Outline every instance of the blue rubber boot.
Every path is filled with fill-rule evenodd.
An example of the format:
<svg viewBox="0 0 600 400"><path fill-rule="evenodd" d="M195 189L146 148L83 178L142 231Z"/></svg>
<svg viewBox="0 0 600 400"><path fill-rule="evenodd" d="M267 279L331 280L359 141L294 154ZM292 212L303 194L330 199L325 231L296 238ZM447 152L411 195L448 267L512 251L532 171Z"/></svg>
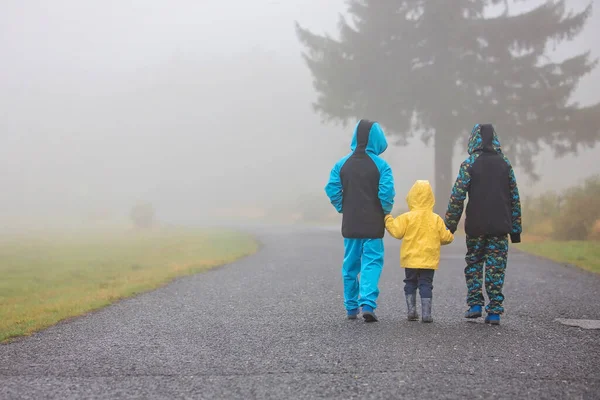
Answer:
<svg viewBox="0 0 600 400"><path fill-rule="evenodd" d="M491 325L500 325L500 315L498 314L491 314L491 313L487 315L485 319L485 323L487 323Z"/></svg>
<svg viewBox="0 0 600 400"><path fill-rule="evenodd" d="M357 307L356 309L348 310L347 313L347 319L352 320L358 319L357 318L359 313L359 309Z"/></svg>
<svg viewBox="0 0 600 400"><path fill-rule="evenodd" d="M362 307L362 314L365 321L366 322L375 322L379 321L372 307L366 305Z"/></svg>
<svg viewBox="0 0 600 400"><path fill-rule="evenodd" d="M464 316L464 317L469 319L473 319L478 318L482 316L482 306L480 305L475 305L470 307L468 311L467 310Z"/></svg>

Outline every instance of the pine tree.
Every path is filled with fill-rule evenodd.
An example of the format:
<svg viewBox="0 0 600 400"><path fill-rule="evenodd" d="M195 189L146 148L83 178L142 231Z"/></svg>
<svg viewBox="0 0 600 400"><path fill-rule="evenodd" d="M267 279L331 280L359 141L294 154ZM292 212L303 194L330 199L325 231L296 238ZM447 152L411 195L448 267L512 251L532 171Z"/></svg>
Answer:
<svg viewBox="0 0 600 400"><path fill-rule="evenodd" d="M432 141L435 149L435 189L439 199L436 210L443 213L453 176L452 154L457 142L465 141L474 123L493 123L500 135L505 152L532 177L537 178L532 160L543 143L550 145L558 155L577 151L579 145L592 147L600 137L600 104L583 108L571 102L572 94L581 78L597 65L588 52L557 62L548 61L547 50L579 34L592 10L591 2L581 13L566 12L565 0L551 0L525 13L512 15L509 0L411 0L348 0L347 4L352 23L341 17L339 25L339 39L316 35L296 24L298 38L308 51L303 56L313 76L317 97L314 108L326 121L344 123L361 118L376 119L402 145L418 131L425 144ZM492 6L505 10L497 16L488 16Z"/></svg>

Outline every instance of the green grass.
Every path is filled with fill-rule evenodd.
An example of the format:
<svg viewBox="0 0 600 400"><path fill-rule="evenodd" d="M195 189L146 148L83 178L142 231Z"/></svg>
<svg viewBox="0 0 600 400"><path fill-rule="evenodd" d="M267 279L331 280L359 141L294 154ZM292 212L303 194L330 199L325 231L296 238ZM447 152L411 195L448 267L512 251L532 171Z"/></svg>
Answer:
<svg viewBox="0 0 600 400"><path fill-rule="evenodd" d="M538 242L526 242L516 245L519 249L530 253L550 259L557 262L572 264L592 272L600 273L600 242L596 241L570 241L566 242L550 241L540 241Z"/></svg>
<svg viewBox="0 0 600 400"><path fill-rule="evenodd" d="M37 331L67 318L77 316L108 305L120 299L159 287L179 276L195 273L230 262L258 250L258 243L247 235L225 231L211 232L188 230L164 230L159 232L143 233L133 232L112 234L72 236L0 238L0 342Z"/></svg>

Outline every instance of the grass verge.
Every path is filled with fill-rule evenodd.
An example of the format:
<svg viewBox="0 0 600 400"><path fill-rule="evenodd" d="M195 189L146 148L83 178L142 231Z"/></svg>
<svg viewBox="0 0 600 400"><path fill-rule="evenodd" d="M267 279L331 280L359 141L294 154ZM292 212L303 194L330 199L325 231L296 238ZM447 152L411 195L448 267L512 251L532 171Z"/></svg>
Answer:
<svg viewBox="0 0 600 400"><path fill-rule="evenodd" d="M64 319L84 314L108 305L118 300L162 286L176 277L195 273L228 263L255 252L258 248L258 243L248 235L226 231L164 230L145 233L133 232L113 234L72 236L0 238L0 342L32 333L55 324Z"/></svg>
<svg viewBox="0 0 600 400"><path fill-rule="evenodd" d="M567 242L551 241L525 240L524 242L517 245L517 248L526 252L547 258L557 262L571 264L592 272L600 273L600 242L596 241L565 241Z"/></svg>

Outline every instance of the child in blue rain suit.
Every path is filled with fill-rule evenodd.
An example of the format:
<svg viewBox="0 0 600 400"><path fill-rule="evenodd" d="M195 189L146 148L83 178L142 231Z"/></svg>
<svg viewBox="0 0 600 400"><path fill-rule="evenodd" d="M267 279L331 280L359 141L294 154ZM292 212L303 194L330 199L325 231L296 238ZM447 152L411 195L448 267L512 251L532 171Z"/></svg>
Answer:
<svg viewBox="0 0 600 400"><path fill-rule="evenodd" d="M336 163L331 171L329 181L325 188L326 193L335 209L343 215L341 232L344 239L345 252L342 269L344 288L344 304L349 319L356 319L361 307L364 320L368 322L376 322L377 318L374 312L377 306L376 302L379 294L378 284L383 267L384 253L383 237L385 232L384 216L392 212L395 193L392 172L387 162L379 157L388 147L383 130L378 123L362 119L356 125L351 145L351 152Z"/></svg>

